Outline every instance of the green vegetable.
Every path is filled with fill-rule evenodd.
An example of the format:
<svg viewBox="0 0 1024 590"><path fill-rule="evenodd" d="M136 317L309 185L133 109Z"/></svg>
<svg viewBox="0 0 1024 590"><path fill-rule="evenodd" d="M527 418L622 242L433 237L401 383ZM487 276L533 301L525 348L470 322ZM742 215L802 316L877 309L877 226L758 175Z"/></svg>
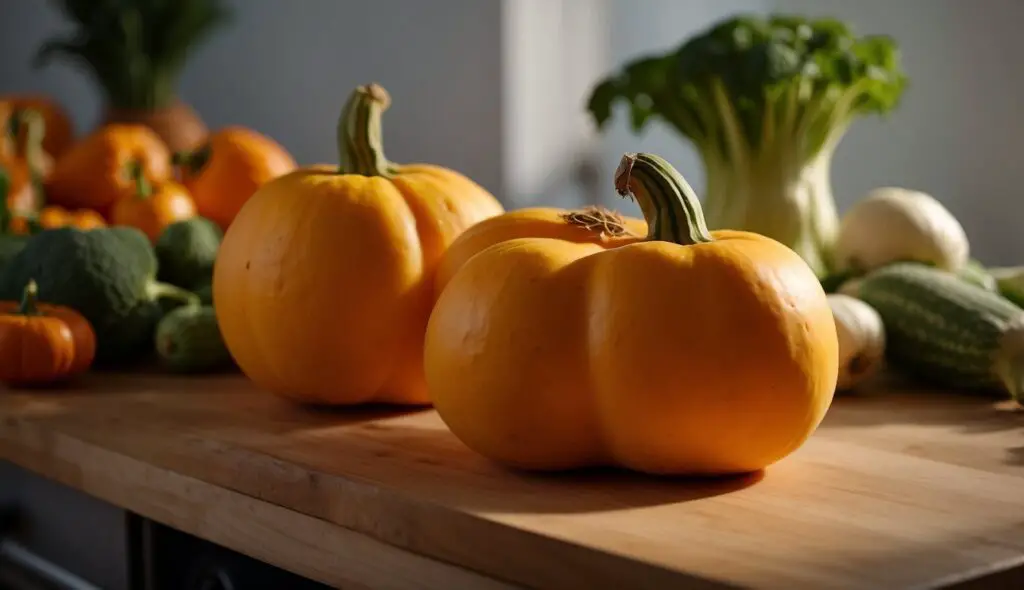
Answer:
<svg viewBox="0 0 1024 590"><path fill-rule="evenodd" d="M998 292L999 290L996 280L982 263L972 258L957 272L958 276L963 280L989 291Z"/></svg>
<svg viewBox="0 0 1024 590"><path fill-rule="evenodd" d="M155 338L156 349L161 360L166 367L175 372L199 372L216 370L230 366L233 362L220 333L214 309L210 306L188 306L178 308L166 315L158 325Z"/></svg>
<svg viewBox="0 0 1024 590"><path fill-rule="evenodd" d="M797 251L820 276L825 276L832 266L832 250L838 228L838 217L830 186L829 169L834 149L853 120L862 115L888 112L896 107L906 84L897 47L891 39L881 36L856 37L845 24L831 19L811 20L796 16L742 17L723 20L666 54L640 58L626 65L621 72L598 83L589 97L588 109L600 129L612 118L614 105L620 101L629 105L632 128L637 132L653 119L665 122L693 143L701 155L708 176L704 209L708 227L748 230L772 237Z"/></svg>
<svg viewBox="0 0 1024 590"><path fill-rule="evenodd" d="M41 301L68 306L80 312L92 325L97 337L97 363L107 365L121 364L135 360L152 350L152 339L156 324L162 315L161 300L198 305L198 297L180 288L155 281L157 265L155 255L147 237L136 228L122 227L95 229L87 231L67 227L47 230L31 237L0 276L0 299L14 300L31 278L38 284Z"/></svg>
<svg viewBox="0 0 1024 590"><path fill-rule="evenodd" d="M209 283L212 278L213 267L222 237L222 230L213 222L201 216L171 224L163 232L154 246L159 263L158 279L188 289L193 289L205 283Z"/></svg>
<svg viewBox="0 0 1024 590"><path fill-rule="evenodd" d="M1000 267L987 269L989 274L993 277L997 288L1001 295L1020 307L1024 308L1024 267Z"/></svg>
<svg viewBox="0 0 1024 590"><path fill-rule="evenodd" d="M229 18L229 10L224 0L185 0L165 1L141 0L57 0L56 5L75 27L73 34L48 40L40 49L35 58L36 67L44 65L55 55L63 55L86 67L105 92L109 103L118 109L147 110L170 106L174 99L178 79L188 57L205 38Z"/></svg>
<svg viewBox="0 0 1024 590"><path fill-rule="evenodd" d="M978 389L1003 388L1019 401L1024 397L1024 311L998 294L968 283L952 273L916 263L896 263L871 272L858 282L856 296L870 305L881 315L886 331L887 357L891 365L923 380L947 387Z"/></svg>

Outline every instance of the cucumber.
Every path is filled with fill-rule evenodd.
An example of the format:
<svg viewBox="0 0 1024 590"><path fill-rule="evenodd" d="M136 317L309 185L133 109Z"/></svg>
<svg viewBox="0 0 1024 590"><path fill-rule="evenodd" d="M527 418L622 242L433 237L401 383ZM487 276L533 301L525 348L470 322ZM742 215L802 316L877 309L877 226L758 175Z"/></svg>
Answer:
<svg viewBox="0 0 1024 590"><path fill-rule="evenodd" d="M876 270L863 277L857 286L856 296L875 308L882 318L886 331L886 358L892 366L925 381L947 387L980 390L1003 389L1019 401L1024 384L1024 311L997 293L964 281L955 274L915 263L898 263Z"/></svg>
<svg viewBox="0 0 1024 590"><path fill-rule="evenodd" d="M166 368L174 372L185 373L213 371L229 367L232 363L232 358L226 347L219 329L213 307L208 305L194 305L175 309L162 318L157 327L155 339L157 352L162 363Z"/></svg>

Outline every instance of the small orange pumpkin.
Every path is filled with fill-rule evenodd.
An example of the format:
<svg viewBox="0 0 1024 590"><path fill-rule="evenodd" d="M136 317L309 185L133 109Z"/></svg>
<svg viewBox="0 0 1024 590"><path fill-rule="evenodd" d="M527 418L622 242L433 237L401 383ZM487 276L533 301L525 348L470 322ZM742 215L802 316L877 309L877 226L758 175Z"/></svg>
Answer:
<svg viewBox="0 0 1024 590"><path fill-rule="evenodd" d="M29 95L9 95L0 97L0 126L6 127L10 124L9 117L16 117L21 111L30 110L38 112L43 118L45 125L45 135L42 140L41 147L51 158L57 158L67 151L74 142L74 132L71 120L62 106L48 97L41 95Z"/></svg>
<svg viewBox="0 0 1024 590"><path fill-rule="evenodd" d="M219 130L210 135L208 141L196 151L175 154L175 163L179 165L182 181L193 197L199 214L215 222L224 230L228 228L240 209L259 188L268 181L293 171L297 165L291 155L280 145L271 139L252 130L235 126Z"/></svg>
<svg viewBox="0 0 1024 590"><path fill-rule="evenodd" d="M447 249L438 267L435 278L436 292L440 293L451 278L469 258L490 246L508 240L527 237L556 239L574 243L591 243L607 248L613 248L637 241L645 236L648 230L645 220L624 216L602 207L593 206L575 210L569 210L547 207L537 207L517 209L479 222L460 235Z"/></svg>
<svg viewBox="0 0 1024 590"><path fill-rule="evenodd" d="M136 194L119 200L115 204L111 213L111 220L114 225L122 225L136 227L145 233L153 243L157 241L165 228L175 222L191 218L196 215L196 207L187 190L179 183L169 180L156 185L148 184L140 167L133 171L136 183Z"/></svg>
<svg viewBox="0 0 1024 590"><path fill-rule="evenodd" d="M386 160L381 143L381 115L390 102L386 91L375 84L358 88L346 104L338 127L342 165L305 167L264 184L247 202L226 232L214 266L213 293L219 327L229 350L244 373L260 387L298 401L331 404L354 404L371 401L422 405L429 402L423 377L422 338L433 301L433 273L444 250L463 231L478 221L503 212L500 203L482 187L459 173L430 164L400 165Z"/></svg>
<svg viewBox="0 0 1024 590"><path fill-rule="evenodd" d="M76 376L88 370L94 360L96 344L94 331L88 321L79 313L69 308L37 302L37 286L33 280L26 286L22 302L0 302L0 381L13 385L36 385L56 383Z"/></svg>
<svg viewBox="0 0 1024 590"><path fill-rule="evenodd" d="M608 463L655 474L729 474L760 470L794 451L812 434L830 406L838 374L838 337L827 298L814 272L794 251L769 238L739 230L708 233L698 199L675 169L658 156L626 154L615 177L618 192L636 197L649 226L648 237L613 248L555 238L520 238L494 244L473 256L450 278L434 309L427 328L424 353L427 383L437 412L453 433L469 447L498 462L522 469L552 470Z"/></svg>
<svg viewBox="0 0 1024 590"><path fill-rule="evenodd" d="M136 194L135 170L141 169L146 181L152 184L163 182L171 178L170 152L153 130L141 125L112 124L100 128L76 144L56 162L46 184L48 202L70 209L93 209L108 219L113 205L122 198Z"/></svg>
<svg viewBox="0 0 1024 590"><path fill-rule="evenodd" d="M36 212L43 203L41 185L52 169L52 159L41 149L45 131L45 121L39 113L33 110L25 109L11 115L2 112L6 105L0 104L0 120L6 123L0 142L0 166L7 178L7 204L10 212L16 215L23 214L27 215Z"/></svg>

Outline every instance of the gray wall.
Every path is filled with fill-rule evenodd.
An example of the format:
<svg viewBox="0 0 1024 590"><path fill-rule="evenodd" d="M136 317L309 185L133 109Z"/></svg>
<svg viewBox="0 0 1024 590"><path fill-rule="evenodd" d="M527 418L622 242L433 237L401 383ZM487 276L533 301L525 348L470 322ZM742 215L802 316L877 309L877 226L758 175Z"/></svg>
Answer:
<svg viewBox="0 0 1024 590"><path fill-rule="evenodd" d="M354 86L376 80L387 88L394 99L385 121L385 139L389 158L398 161L430 161L471 172L478 181L497 192L501 187L501 3L475 0L375 0L368 2L345 0L231 0L236 20L201 47L184 72L180 94L197 109L211 128L235 123L251 126L283 143L301 163L336 162L335 123L341 104ZM41 40L68 28L49 0L0 0L0 92L39 90L64 100L81 130L90 129L99 116L102 101L87 77L63 62L35 72L28 63Z"/></svg>
<svg viewBox="0 0 1024 590"><path fill-rule="evenodd" d="M1017 160L1024 151L1024 124L1016 113L1024 99L1024 57L1015 38L1024 10L1020 0L862 0L496 0L303 0L285 7L285 0L234 0L238 20L202 49L185 71L181 92L213 127L234 123L252 126L280 140L304 163L334 160L333 125L340 103L353 85L376 79L385 85L395 98L384 127L389 156L398 161L431 161L454 167L476 178L512 207L541 202L570 206L597 199L635 213L635 207L613 196L609 178L622 151L657 151L674 162L700 191L704 174L691 148L667 129L657 127L638 137L628 132L621 117L605 137L597 137L581 113L589 81L631 57L676 45L687 35L734 11L796 11L847 18L859 31L892 34L900 41L911 82L900 111L884 119L863 119L854 124L836 153L832 176L840 210L873 186L898 185L932 192L964 222L977 255L994 265L1024 262L1024 238L1016 226L1024 215ZM27 62L39 41L63 27L58 14L43 0L0 0L0 92L31 89L61 97L74 114L80 130L89 128L98 117L99 99L87 79L65 64L33 72ZM594 153L599 166L597 190L581 191L575 182L576 166Z"/></svg>

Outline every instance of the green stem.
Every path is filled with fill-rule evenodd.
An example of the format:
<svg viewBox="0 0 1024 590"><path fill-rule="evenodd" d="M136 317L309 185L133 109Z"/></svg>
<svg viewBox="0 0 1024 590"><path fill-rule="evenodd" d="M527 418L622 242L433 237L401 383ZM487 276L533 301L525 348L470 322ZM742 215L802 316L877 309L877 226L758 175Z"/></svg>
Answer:
<svg viewBox="0 0 1024 590"><path fill-rule="evenodd" d="M674 167L659 156L643 153L627 153L623 157L615 174L615 189L622 196L633 196L640 206L649 227L647 239L672 242L683 245L711 242L713 238L707 228L700 202L690 186Z"/></svg>
<svg viewBox="0 0 1024 590"><path fill-rule="evenodd" d="M358 174L368 176L390 176L394 174L394 167L385 156L382 143L382 114L390 106L390 97L383 87L376 84L370 84L356 88L345 105L340 116L337 131L340 159L339 174Z"/></svg>
<svg viewBox="0 0 1024 590"><path fill-rule="evenodd" d="M39 315L40 313L37 307L38 289L36 281L31 278L23 291L22 299L16 313L19 315Z"/></svg>
<svg viewBox="0 0 1024 590"><path fill-rule="evenodd" d="M136 160L129 163L129 174L131 179L135 184L136 196L140 199L147 199L152 195L153 189L151 184L145 175L141 161Z"/></svg>
<svg viewBox="0 0 1024 590"><path fill-rule="evenodd" d="M212 153L212 148L208 142L194 151L183 151L175 152L172 157L172 165L178 167L186 169L191 176L198 175L210 160Z"/></svg>
<svg viewBox="0 0 1024 590"><path fill-rule="evenodd" d="M164 282L153 281L147 285L146 290L149 301L155 301L165 299L181 303L187 306L197 306L201 304L199 297L195 294L182 288Z"/></svg>

